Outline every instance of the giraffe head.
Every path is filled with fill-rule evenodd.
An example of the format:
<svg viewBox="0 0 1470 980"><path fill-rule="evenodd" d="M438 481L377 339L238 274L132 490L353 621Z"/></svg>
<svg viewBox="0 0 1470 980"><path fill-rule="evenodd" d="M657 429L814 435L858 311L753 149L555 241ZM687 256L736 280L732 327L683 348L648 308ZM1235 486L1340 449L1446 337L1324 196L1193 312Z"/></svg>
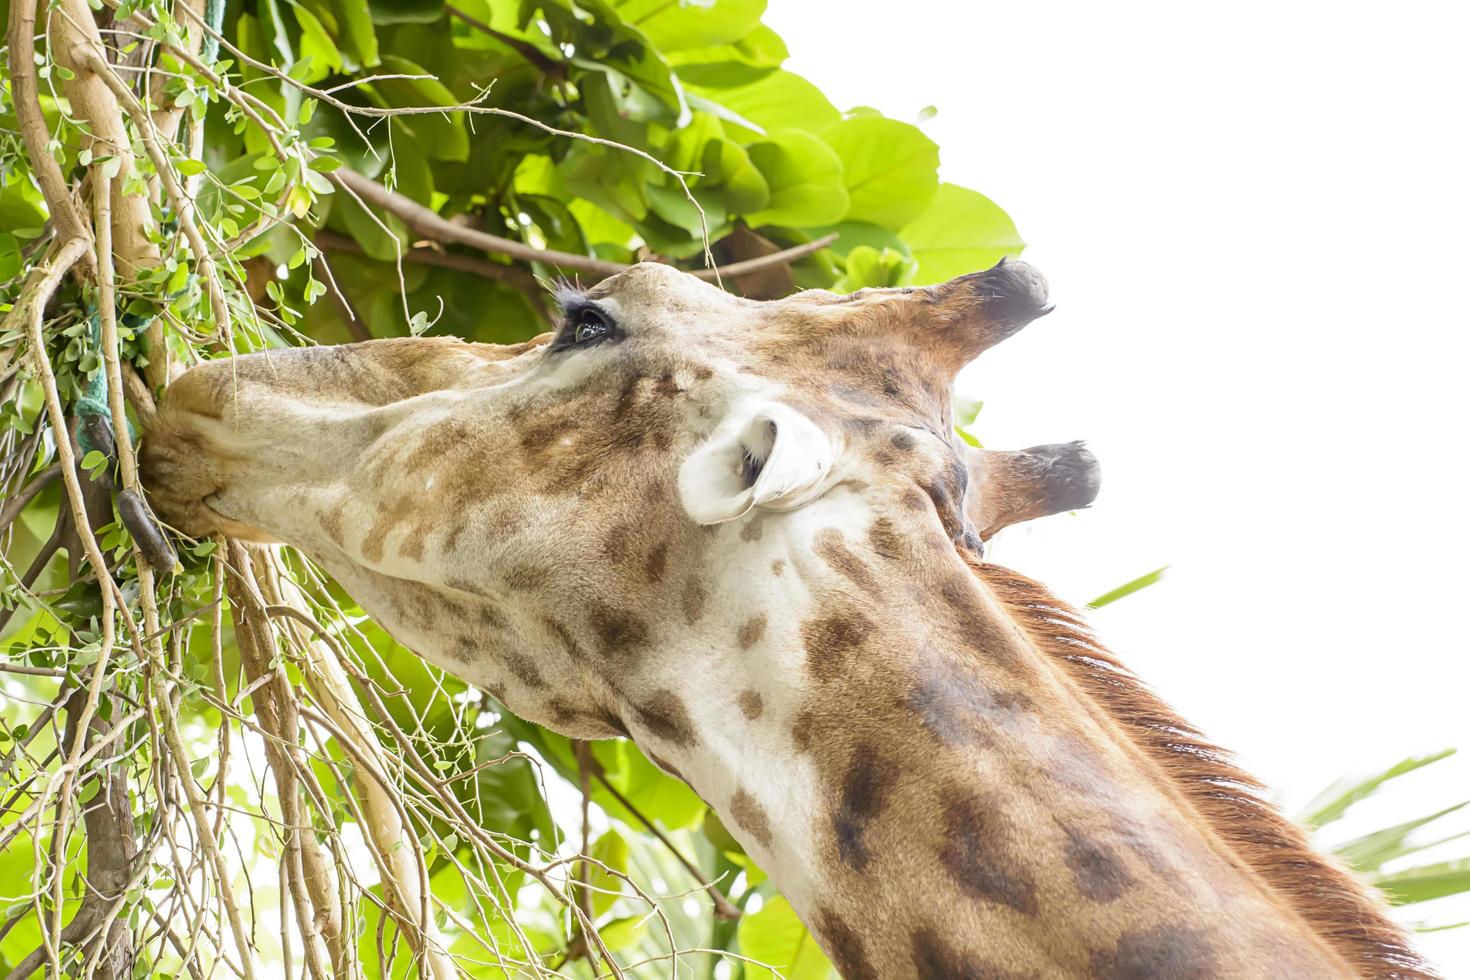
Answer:
<svg viewBox="0 0 1470 980"><path fill-rule="evenodd" d="M528 675L544 676L539 649L578 644L574 620L586 619L594 635L586 653L616 668L619 652L651 641L659 608L675 602L684 616L710 598L711 571L730 558L716 529L736 524L747 541L781 518L832 495L882 518L879 528L898 535L902 524L972 549L1009 523L1088 505L1097 491L1097 463L1078 442L1003 453L972 448L953 436L950 409L952 378L970 359L1048 311L1044 279L1030 266L1013 261L933 287L865 290L846 296L813 289L779 301L744 300L665 265L640 264L583 292L563 288L561 329L513 347L410 338L344 346L273 351L199 366L175 382L143 449L144 475L156 510L181 531L296 544L363 591L358 600L388 616L433 659L508 696L512 707L537 719L572 716L565 696L552 709L517 698L516 685L474 667L484 649L507 649ZM434 620L457 601L478 608L479 629L456 623L449 653Z"/></svg>
<svg viewBox="0 0 1470 980"><path fill-rule="evenodd" d="M1005 263L934 287L865 290L846 296L811 290L777 302L745 300L664 265L640 264L583 292L563 289L561 329L515 347L408 338L344 346L274 351L200 365L174 383L142 450L145 480L158 513L187 534L213 533L297 545L335 572L369 612L428 658L500 695L515 711L571 734L591 736L624 729L616 695L639 648L657 647L665 615L693 627L720 587L732 535L747 543L821 500L862 518L852 532L980 548L982 539L1015 521L1088 505L1097 490L1096 463L1079 442L1009 453L972 449L952 435L951 380L962 365L1047 311L1044 279L1025 263ZM774 551L765 571L780 576L785 558Z"/></svg>

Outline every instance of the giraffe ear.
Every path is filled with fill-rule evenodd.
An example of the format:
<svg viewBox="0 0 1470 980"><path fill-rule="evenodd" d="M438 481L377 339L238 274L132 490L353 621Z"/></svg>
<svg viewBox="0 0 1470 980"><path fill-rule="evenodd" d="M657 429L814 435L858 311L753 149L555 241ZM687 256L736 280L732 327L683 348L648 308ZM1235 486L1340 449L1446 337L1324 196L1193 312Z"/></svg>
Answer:
<svg viewBox="0 0 1470 980"><path fill-rule="evenodd" d="M738 519L754 507L792 511L818 495L834 465L835 449L825 432L802 413L776 402L746 403L732 413L682 464L679 475L679 492L685 511L699 524L710 525Z"/></svg>

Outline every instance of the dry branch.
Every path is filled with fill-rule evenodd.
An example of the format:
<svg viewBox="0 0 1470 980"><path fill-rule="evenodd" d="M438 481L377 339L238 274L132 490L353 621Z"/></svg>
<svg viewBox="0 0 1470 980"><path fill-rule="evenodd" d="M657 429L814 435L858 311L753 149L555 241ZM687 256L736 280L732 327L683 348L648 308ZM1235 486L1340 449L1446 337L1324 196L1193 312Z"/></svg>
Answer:
<svg viewBox="0 0 1470 980"><path fill-rule="evenodd" d="M440 241L454 242L521 260L545 263L567 270L590 272L606 277L627 270L627 265L578 254L537 248L509 239L452 223L427 207L360 174L344 168L331 172L328 176L338 186L349 191L365 202L401 219L418 235ZM694 271L695 276L707 280L739 276L770 266L790 263L822 249L836 241L838 235L830 234L813 241L765 256L721 267Z"/></svg>

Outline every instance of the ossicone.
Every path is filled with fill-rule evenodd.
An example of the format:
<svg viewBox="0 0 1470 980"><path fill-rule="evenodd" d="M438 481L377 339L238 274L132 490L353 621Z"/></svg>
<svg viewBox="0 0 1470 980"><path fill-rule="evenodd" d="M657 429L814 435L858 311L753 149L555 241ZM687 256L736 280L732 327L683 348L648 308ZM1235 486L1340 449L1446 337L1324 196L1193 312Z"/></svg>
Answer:
<svg viewBox="0 0 1470 980"><path fill-rule="evenodd" d="M926 340L942 363L954 373L984 351L1011 336L1030 323L1051 311L1046 280L1033 266L1017 260L1004 259L986 271L967 274L927 289L927 297L934 309L934 320Z"/></svg>

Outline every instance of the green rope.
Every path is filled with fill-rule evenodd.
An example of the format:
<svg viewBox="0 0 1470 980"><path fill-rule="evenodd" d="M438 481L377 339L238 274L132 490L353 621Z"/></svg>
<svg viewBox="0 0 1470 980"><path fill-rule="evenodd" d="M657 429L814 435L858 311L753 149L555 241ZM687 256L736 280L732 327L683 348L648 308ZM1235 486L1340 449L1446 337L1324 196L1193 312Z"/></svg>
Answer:
<svg viewBox="0 0 1470 980"><path fill-rule="evenodd" d="M104 419L109 428L113 426L113 418L110 407L104 356L102 346L100 313L94 311L89 318L91 345L98 359L98 367L84 386L82 395L75 402L74 409L81 424L77 432L77 441L84 455L94 450L108 452L110 447L97 445L90 432L95 431L93 419ZM121 324L140 334L152 318L125 313L119 318ZM130 439L137 440L136 431L131 422L126 420Z"/></svg>

